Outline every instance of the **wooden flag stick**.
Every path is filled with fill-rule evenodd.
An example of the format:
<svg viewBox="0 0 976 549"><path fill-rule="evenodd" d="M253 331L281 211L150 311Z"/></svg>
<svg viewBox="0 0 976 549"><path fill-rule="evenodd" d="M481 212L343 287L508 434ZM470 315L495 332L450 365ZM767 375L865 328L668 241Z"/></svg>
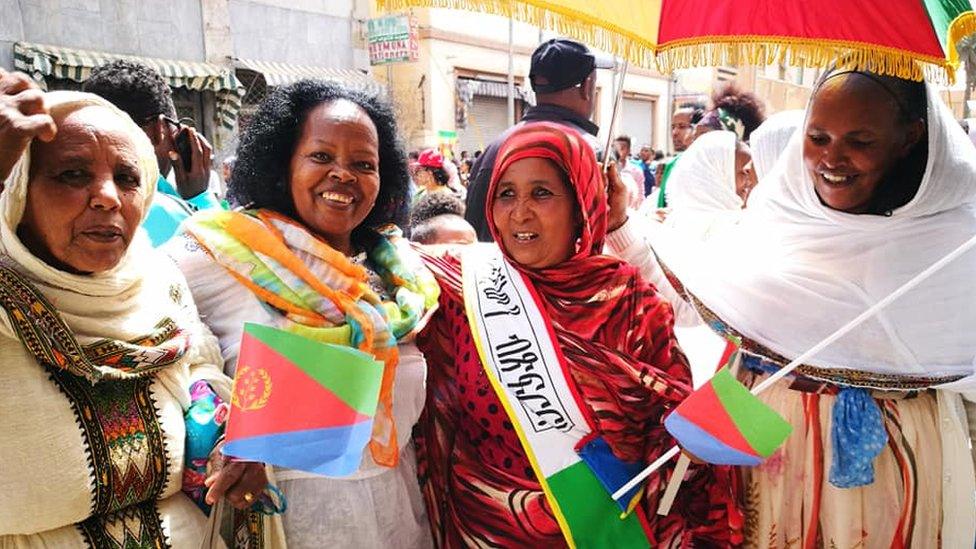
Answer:
<svg viewBox="0 0 976 549"><path fill-rule="evenodd" d="M660 502L657 512L658 515L663 516L669 514L675 498L690 464L690 458L683 453L679 458L665 492Z"/></svg>
<svg viewBox="0 0 976 549"><path fill-rule="evenodd" d="M899 298L913 289L956 259L976 246L976 236L974 236L910 280L860 315L813 347L796 358L786 366L773 373L750 391L754 395L758 395L821 351L847 334ZM612 495L613 500L619 500L629 491L679 453L680 447L676 445L665 454L625 484Z"/></svg>

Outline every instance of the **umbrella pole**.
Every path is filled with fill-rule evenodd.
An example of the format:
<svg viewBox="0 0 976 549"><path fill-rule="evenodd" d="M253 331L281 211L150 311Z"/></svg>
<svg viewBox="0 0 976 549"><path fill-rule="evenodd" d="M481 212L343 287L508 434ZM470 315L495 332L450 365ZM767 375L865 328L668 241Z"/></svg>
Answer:
<svg viewBox="0 0 976 549"><path fill-rule="evenodd" d="M628 45L619 73L619 77L616 87L616 93L613 104L610 122L607 128L607 140L604 152L603 169L605 172L610 163L611 155L610 153L621 101L624 87L624 80L628 71L629 61L628 59L630 46Z"/></svg>
<svg viewBox="0 0 976 549"><path fill-rule="evenodd" d="M507 97L507 106L508 126L512 127L515 123L514 88L514 19L510 14L508 29L508 50Z"/></svg>

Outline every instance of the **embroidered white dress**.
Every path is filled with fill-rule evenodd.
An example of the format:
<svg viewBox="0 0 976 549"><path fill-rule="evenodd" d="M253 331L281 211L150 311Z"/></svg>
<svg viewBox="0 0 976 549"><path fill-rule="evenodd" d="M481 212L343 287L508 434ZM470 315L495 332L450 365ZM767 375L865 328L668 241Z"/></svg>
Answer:
<svg viewBox="0 0 976 549"><path fill-rule="evenodd" d="M188 360L166 368L146 382L112 381L92 385L87 379L42 367L20 340L5 333L0 341L0 494L0 547L122 547L127 543L139 545L165 539L173 547L195 546L203 536L207 518L181 490L185 440L184 411L190 404L189 387L195 379L207 379L222 395L229 395L229 380L219 371L216 342L198 346ZM170 293L187 303L190 295L174 266L159 262L154 282L170 279L173 284L158 286L161 297ZM84 296L74 295L74 308L85 306ZM87 308L99 309L98 299L87 299ZM59 296L62 304L73 295L67 291ZM66 319L77 334L80 330L67 314ZM93 340L80 336L84 344Z"/></svg>
<svg viewBox="0 0 976 549"><path fill-rule="evenodd" d="M169 259L152 250L146 236L138 232L115 267L90 275L71 274L48 265L29 251L16 233L25 209L31 164L29 148L13 169L0 196L0 251L6 268L0 272L0 492L0 548L149 547L198 547L208 519L181 491L185 440L184 411L190 406L190 385L204 379L223 397L230 395L230 380L221 372L218 343L199 321L183 277ZM45 104L56 116L90 106L106 109L123 122L137 152L141 182L156 182L158 172L151 142L129 116L95 95L61 91L45 94ZM152 202L153 185L140 187L144 208Z"/></svg>

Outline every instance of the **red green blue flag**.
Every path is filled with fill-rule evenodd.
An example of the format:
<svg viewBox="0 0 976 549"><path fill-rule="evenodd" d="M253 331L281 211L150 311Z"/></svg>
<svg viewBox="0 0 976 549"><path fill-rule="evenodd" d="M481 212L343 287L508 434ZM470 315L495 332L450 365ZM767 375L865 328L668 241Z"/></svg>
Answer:
<svg viewBox="0 0 976 549"><path fill-rule="evenodd" d="M791 425L753 394L732 375L728 367L723 367L709 381L686 398L665 420L665 427L686 451L703 460L713 464L751 466L757 465L770 456L786 439L792 431Z"/></svg>
<svg viewBox="0 0 976 549"><path fill-rule="evenodd" d="M370 439L384 365L363 352L348 347L317 342L292 333L256 324L245 323L234 382L231 411L227 426L224 453L232 456L330 476L345 476L357 471L365 447Z"/></svg>

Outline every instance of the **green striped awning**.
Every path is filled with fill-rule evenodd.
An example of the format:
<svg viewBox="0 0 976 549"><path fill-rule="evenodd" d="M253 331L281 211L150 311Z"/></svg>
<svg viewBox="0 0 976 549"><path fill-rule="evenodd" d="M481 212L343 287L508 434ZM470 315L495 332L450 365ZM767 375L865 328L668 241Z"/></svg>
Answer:
<svg viewBox="0 0 976 549"><path fill-rule="evenodd" d="M234 58L234 65L239 69L250 70L262 74L267 85L272 87L287 85L303 79L316 79L340 82L351 86L379 93L383 93L383 86L366 74L358 70L293 64L288 63L241 59Z"/></svg>
<svg viewBox="0 0 976 549"><path fill-rule="evenodd" d="M45 76L82 82L91 75L92 69L118 59L128 59L144 63L158 71L171 87L183 87L191 90L216 92L216 118L219 126L231 130L235 125L244 89L231 67L199 62L170 60L73 49L18 41L14 46L14 67L29 74L43 86Z"/></svg>

